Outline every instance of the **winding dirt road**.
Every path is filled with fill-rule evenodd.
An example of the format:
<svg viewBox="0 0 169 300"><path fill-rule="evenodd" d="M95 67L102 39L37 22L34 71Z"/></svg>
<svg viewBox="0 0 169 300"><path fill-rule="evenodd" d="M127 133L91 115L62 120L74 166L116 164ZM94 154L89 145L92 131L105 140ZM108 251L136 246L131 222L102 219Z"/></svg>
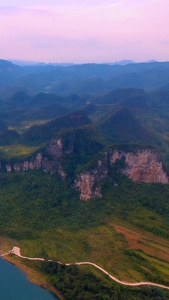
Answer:
<svg viewBox="0 0 169 300"><path fill-rule="evenodd" d="M152 286L169 290L169 286L164 285L152 282L140 282L132 283L121 281L117 278L113 276L108 272L104 269L99 266L98 265L91 262L77 262L75 263L67 263L64 265L68 266L73 265L91 265L100 270L110 278L114 281L120 284L127 286L131 286L135 287L142 286ZM32 260L45 261L45 259L43 258L34 258L23 256L22 256L20 252L20 248L18 247L13 247L13 249L6 253L1 255L1 256L5 256L11 253L17 255L17 256L25 259ZM58 263L63 265L64 263L56 261ZM55 261L53 260L47 260L50 261Z"/></svg>

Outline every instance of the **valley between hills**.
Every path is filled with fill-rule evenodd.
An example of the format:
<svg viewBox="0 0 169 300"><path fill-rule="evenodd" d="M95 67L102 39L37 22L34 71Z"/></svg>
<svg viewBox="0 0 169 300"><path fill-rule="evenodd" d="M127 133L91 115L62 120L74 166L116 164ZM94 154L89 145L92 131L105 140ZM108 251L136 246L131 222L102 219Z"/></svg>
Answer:
<svg viewBox="0 0 169 300"><path fill-rule="evenodd" d="M152 282L158 285L169 286L169 140L169 97L168 82L169 64L157 62L117 66L90 64L64 67L48 66L39 66L19 67L7 61L0 61L1 70L7 83L0 79L0 250L1 254L6 253L15 246L21 248L23 257L44 257L45 261L29 261L11 254L5 258L26 272L31 280L53 291L61 299L91 300L128 299L160 299L165 300L169 298L169 291L153 286L126 287L112 281L110 277L93 266L97 265L122 282ZM90 262L94 265L81 265L80 262ZM72 265L66 266L69 261Z"/></svg>

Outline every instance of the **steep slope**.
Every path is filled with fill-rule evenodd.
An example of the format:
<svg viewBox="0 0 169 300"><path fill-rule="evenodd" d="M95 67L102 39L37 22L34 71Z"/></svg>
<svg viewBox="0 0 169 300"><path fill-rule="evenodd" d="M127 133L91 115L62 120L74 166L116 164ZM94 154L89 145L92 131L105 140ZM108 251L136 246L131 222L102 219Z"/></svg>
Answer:
<svg viewBox="0 0 169 300"><path fill-rule="evenodd" d="M150 94L151 98L152 105L154 109L160 116L161 117L168 121L168 117L169 111L168 113L169 107L169 90L160 89L160 90L155 91Z"/></svg>
<svg viewBox="0 0 169 300"><path fill-rule="evenodd" d="M128 99L133 98L133 99L137 97L144 97L148 94L143 90L142 89L130 88L122 88L120 89L116 89L102 96L99 96L93 99L92 102L94 102L96 104L119 104L125 100Z"/></svg>
<svg viewBox="0 0 169 300"><path fill-rule="evenodd" d="M156 149L128 145L105 147L105 143L95 126L89 124L76 128L68 129L56 134L43 149L39 150L25 160L18 160L5 161L1 159L0 180L1 185L0 196L0 225L1 235L6 238L11 238L11 243L15 242L22 250L23 256L42 257L56 261L70 262L90 261L99 265L121 280L132 282L139 281L153 281L168 284L168 267L169 263L168 244L169 211L168 206L169 192L168 177ZM46 265L46 275L56 287L60 288L64 284L65 288L69 286L67 279L67 275L55 277L56 273ZM86 290L80 280L80 290ZM87 282L91 281L91 275L87 274ZM128 299L131 299L133 289L128 295ZM108 289L104 290L104 294L108 297ZM101 274L96 272L95 275L100 278ZM108 282L103 276L102 280ZM71 271L74 277L75 271ZM77 115L73 114L76 120ZM102 288L97 286L97 290Z"/></svg>
<svg viewBox="0 0 169 300"><path fill-rule="evenodd" d="M10 62L9 61L0 59L0 70L1 74L0 81L0 88L9 86L11 84L16 80L23 75L24 75L24 73L20 67L15 65Z"/></svg>
<svg viewBox="0 0 169 300"><path fill-rule="evenodd" d="M73 128L85 125L91 123L90 119L87 116L84 111L77 111L75 112L70 114L56 119L49 122L43 125L41 125L33 126L24 133L23 133L22 137L26 143L33 144L39 144L45 142L50 139L53 135L62 130L69 128Z"/></svg>
<svg viewBox="0 0 169 300"><path fill-rule="evenodd" d="M4 131L0 132L0 143L1 147L3 145L13 145L14 147L14 144L20 141L20 135L14 130L2 130ZM2 153L1 154L2 156Z"/></svg>
<svg viewBox="0 0 169 300"><path fill-rule="evenodd" d="M165 184L169 183L169 179L157 152L152 149L140 149L136 147L132 147L127 150L127 146L125 146L126 150L122 150L114 148L113 147L106 151L104 151L103 155L98 158L97 162L95 162L95 167L90 168L77 175L75 180L74 187L80 191L80 199L85 201L89 200L93 198L102 198L101 184L102 180L108 177L112 177L114 182L112 183L117 187L120 176L120 172L126 175L135 182L157 183L161 183Z"/></svg>
<svg viewBox="0 0 169 300"><path fill-rule="evenodd" d="M56 103L57 102L62 102L62 97L58 96L54 94L46 93L40 92L42 93L39 93L33 96L29 104L31 108L36 108L40 107L45 106Z"/></svg>
<svg viewBox="0 0 169 300"><path fill-rule="evenodd" d="M134 117L130 109L126 107L117 107L119 108L115 109L110 113L101 119L98 124L97 124L102 133L108 141L115 142L128 143L130 140L130 143L150 144L150 143L152 139L151 133Z"/></svg>
<svg viewBox="0 0 169 300"><path fill-rule="evenodd" d="M0 102L0 118L6 125L6 127L18 130L20 132L31 126L35 123L35 124L42 123L44 119L45 121L57 118L57 117L68 114L70 112L69 108L68 108L61 104L64 98L51 94L44 93L40 93L34 96L33 97L22 91L20 91L11 97L4 99Z"/></svg>
<svg viewBox="0 0 169 300"><path fill-rule="evenodd" d="M45 173L58 174L63 180L67 179L69 183L73 183L71 186L80 191L80 199L85 201L94 198L98 198L102 197L101 186L102 180L114 175L114 184L116 185L118 181L118 175L117 179L114 172L118 170L119 179L122 173L127 176L135 182L160 183L166 184L169 182L167 173L164 170L163 165L156 150L149 148L141 148L134 146L123 146L124 150L120 147L111 147L108 149L104 149L105 145L103 140L95 126L91 125L87 125L79 128L65 131L60 133L51 139L48 145L27 159L19 162L1 161L1 169L10 173L13 171L18 172L32 170L38 170L42 169Z"/></svg>
<svg viewBox="0 0 169 300"><path fill-rule="evenodd" d="M42 92L32 96L25 92L21 90L19 92L15 93L10 97L5 98L1 104L1 110L10 110L23 109L32 110L36 108L40 108L40 107L49 105L58 102L60 99L60 103L62 101L62 97L60 97L56 95Z"/></svg>
<svg viewBox="0 0 169 300"><path fill-rule="evenodd" d="M142 110L147 111L147 109L153 109L153 107L151 104L151 98L149 94L142 89L130 88L123 88L119 89L116 89L108 93L100 94L99 94L91 99L87 102L88 106L90 104L95 105L95 110L90 112L89 111L91 119L97 122L100 119L105 115L109 113L114 109L119 107L120 106L127 107L134 110L133 111L134 113L142 111Z"/></svg>
<svg viewBox="0 0 169 300"><path fill-rule="evenodd" d="M7 172L15 171L20 172L20 171L37 170L42 169L46 173L55 174L59 174L63 180L64 179L67 178L71 180L78 170L78 168L82 168L86 164L92 160L95 156L100 151L105 147L105 143L102 137L94 125L87 125L78 128L62 131L51 139L47 146L26 159L18 162L16 158L13 162L2 161L1 166L2 170L7 170Z"/></svg>
<svg viewBox="0 0 169 300"><path fill-rule="evenodd" d="M9 111L11 110L22 109L24 108L29 109L30 102L31 98L31 96L26 93L27 92L21 91L14 94L9 98L5 99L1 105L1 110Z"/></svg>
<svg viewBox="0 0 169 300"><path fill-rule="evenodd" d="M116 92L113 99L109 98L109 94L104 98L103 96L101 101L106 103L99 104L95 103L94 111L89 111L91 119L95 122L107 140L112 142L129 143L133 142L139 144L155 146L161 154L167 165L169 165L168 156L167 154L169 149L169 136L168 91L161 90L154 92L148 94L141 90L127 89L119 90L116 96Z"/></svg>
<svg viewBox="0 0 169 300"><path fill-rule="evenodd" d="M40 107L40 108L35 109L32 111L28 113L27 113L23 116L23 120L29 120L27 121L36 120L49 120L54 119L58 117L66 115L69 113L69 109L58 103L55 103L48 105Z"/></svg>

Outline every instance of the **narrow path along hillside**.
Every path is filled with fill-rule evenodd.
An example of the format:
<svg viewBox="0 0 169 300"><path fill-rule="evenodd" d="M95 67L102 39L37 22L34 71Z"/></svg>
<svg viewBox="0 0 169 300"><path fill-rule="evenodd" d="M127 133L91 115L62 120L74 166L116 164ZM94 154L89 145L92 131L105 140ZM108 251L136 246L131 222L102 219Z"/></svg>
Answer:
<svg viewBox="0 0 169 300"><path fill-rule="evenodd" d="M137 287L140 286L153 286L169 290L169 286L164 285L152 282L141 282L131 283L122 281L117 278L113 276L108 272L104 269L96 264L91 262L84 262L68 263L64 264L64 263L57 261L56 261L57 263L62 264L67 266L74 265L91 265L98 269L108 276L114 281L122 285L129 286ZM43 258L34 258L23 256L21 255L20 248L18 247L13 247L13 249L1 255L3 257L9 254L13 254L24 259L40 261L45 261L45 259ZM47 260L50 261L55 261L53 260Z"/></svg>

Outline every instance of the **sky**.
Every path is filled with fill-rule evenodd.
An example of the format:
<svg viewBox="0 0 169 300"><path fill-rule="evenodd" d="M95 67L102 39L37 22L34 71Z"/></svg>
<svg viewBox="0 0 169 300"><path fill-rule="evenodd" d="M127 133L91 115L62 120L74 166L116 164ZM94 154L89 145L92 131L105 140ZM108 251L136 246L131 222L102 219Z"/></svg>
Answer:
<svg viewBox="0 0 169 300"><path fill-rule="evenodd" d="M169 61L169 0L14 0L0 0L0 58L30 61L57 62L55 63L70 62L78 63L95 62L97 63L118 61L126 59L137 61L146 61L154 59L160 61Z"/></svg>

